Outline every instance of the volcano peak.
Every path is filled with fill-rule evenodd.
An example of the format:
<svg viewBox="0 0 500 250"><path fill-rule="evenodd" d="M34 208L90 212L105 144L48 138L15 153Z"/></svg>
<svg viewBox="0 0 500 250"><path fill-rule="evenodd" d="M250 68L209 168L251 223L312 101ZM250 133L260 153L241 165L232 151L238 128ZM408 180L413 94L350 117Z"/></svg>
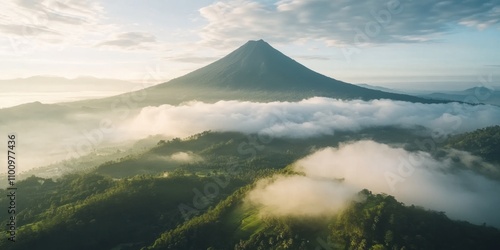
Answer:
<svg viewBox="0 0 500 250"><path fill-rule="evenodd" d="M258 39L260 40L250 40L243 45L243 46L248 45L266 46L271 46L271 45L262 39Z"/></svg>
<svg viewBox="0 0 500 250"><path fill-rule="evenodd" d="M247 55L248 54L256 53L257 54L262 53L270 57L274 55L277 55L284 56L282 53L275 49L269 44L263 40L261 39L259 40L251 40L247 42L242 46L236 50L232 53L227 56L229 56L234 53L236 56L243 57ZM240 53L235 53L235 52L239 52Z"/></svg>
<svg viewBox="0 0 500 250"><path fill-rule="evenodd" d="M257 92L272 96L279 96L288 100L292 98L297 99L315 96L321 96L344 99L378 99L382 98L400 100L425 102L428 101L420 98L383 92L364 88L337 80L318 73L311 70L282 53L260 38L259 40L251 40L224 57L204 67L164 84L157 85L156 89L166 88L181 89L188 96L194 96L204 98L208 95L216 96L220 93L232 93L230 97L224 97L234 99L248 96L255 96ZM192 94L193 89L207 94ZM236 98L235 92L239 93Z"/></svg>

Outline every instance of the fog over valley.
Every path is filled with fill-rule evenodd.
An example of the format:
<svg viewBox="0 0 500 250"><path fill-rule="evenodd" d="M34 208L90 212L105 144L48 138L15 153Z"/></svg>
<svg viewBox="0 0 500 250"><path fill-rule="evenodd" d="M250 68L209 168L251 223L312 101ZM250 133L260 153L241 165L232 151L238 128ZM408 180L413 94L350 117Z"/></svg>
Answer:
<svg viewBox="0 0 500 250"><path fill-rule="evenodd" d="M349 131L354 132L364 129L375 127L392 126L406 128L427 127L429 135L444 137L455 134L472 131L482 127L500 124L500 108L489 105L472 105L455 103L437 104L425 104L385 100L363 101L358 100L348 101L318 97L295 102L276 102L264 103L256 102L222 101L211 103L192 101L178 106L166 105L155 107L147 107L137 110L110 112L82 108L77 110L60 105L27 104L13 109L32 110L41 117L32 116L23 118L19 121L11 120L0 125L4 132L15 125L19 138L27 144L18 150L22 154L35 156L24 160L21 169L25 171L40 166L85 155L101 148L128 143L154 135L162 135L166 138L182 138L205 131L231 131L247 133L262 133L277 137L304 138L333 135L338 131ZM10 109L2 109L0 113L5 117L14 117Z"/></svg>

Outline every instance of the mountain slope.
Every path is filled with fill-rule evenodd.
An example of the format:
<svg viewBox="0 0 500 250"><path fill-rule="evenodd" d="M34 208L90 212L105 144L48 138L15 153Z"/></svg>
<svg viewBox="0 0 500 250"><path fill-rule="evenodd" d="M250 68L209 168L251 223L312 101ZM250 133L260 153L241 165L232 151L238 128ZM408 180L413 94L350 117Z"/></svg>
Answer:
<svg viewBox="0 0 500 250"><path fill-rule="evenodd" d="M158 87L163 88L169 86L179 86L202 87L235 89L264 90L270 91L275 90L311 90L332 87L328 85L333 85L339 89L349 88L354 86L332 79L312 71L276 50L267 43L261 40L257 41L250 41L223 58L209 65Z"/></svg>
<svg viewBox="0 0 500 250"><path fill-rule="evenodd" d="M397 201L394 197L382 194L374 194L367 190L359 192L360 201L354 201L338 214L319 218L307 217L302 218L290 217L258 216L258 208L250 208L253 212L248 213L245 208L244 198L249 186L247 186L234 193L208 212L164 233L151 245L147 249L235 249L240 250L255 249L402 249L497 249L500 245L500 230L490 227L473 225L469 223L451 220L443 213L426 210L413 206L407 206Z"/></svg>
<svg viewBox="0 0 500 250"><path fill-rule="evenodd" d="M372 99L384 98L400 100L419 101L429 101L414 97L384 92L365 88L343 82L320 74L311 70L276 50L263 40L250 41L225 57L207 66L164 84L158 85L154 89L164 89L170 87L179 87L208 88L235 90L277 91L290 92L298 91L318 95L324 95L330 97Z"/></svg>
<svg viewBox="0 0 500 250"><path fill-rule="evenodd" d="M166 104L178 104L185 101L194 100L213 102L220 100L275 101L295 101L316 96L344 99L362 99L366 100L379 99L389 99L413 102L434 103L439 101L406 95L386 92L366 88L336 80L313 71L290 58L272 47L263 40L250 41L226 56L215 62L171 81L142 90L110 98L76 103L90 106L106 104L139 96L138 106Z"/></svg>
<svg viewBox="0 0 500 250"><path fill-rule="evenodd" d="M500 152L500 126L498 125L496 126L488 127L480 129L470 132L453 136L446 141L446 146L461 150L467 151L479 156L491 162L500 163L500 157L498 153Z"/></svg>
<svg viewBox="0 0 500 250"><path fill-rule="evenodd" d="M322 249L356 249L361 246L384 246L388 249L436 249L498 249L500 232L494 228L450 220L441 213L403 205L390 196L366 193L368 200L350 205L340 214L325 218L260 218L258 208L245 206L244 198L259 180L276 175L297 175L290 164L318 149L364 138L401 145L429 138L413 131L394 128L380 128L351 133L344 133L308 139L291 139L275 138L271 141L262 142L257 137L231 132L206 132L180 140L161 141L151 150L103 164L86 174L67 175L56 180L33 177L18 182L18 201L17 220L19 241L12 245L5 237L0 240L0 249L138 249L149 246L155 249L255 249L262 245L261 249L316 249L324 243L331 247ZM184 161L176 165L171 161L173 156L183 152L189 155L202 157L199 161ZM0 198L0 207L8 207L9 198L4 196ZM9 213L0 213L0 223L7 224Z"/></svg>

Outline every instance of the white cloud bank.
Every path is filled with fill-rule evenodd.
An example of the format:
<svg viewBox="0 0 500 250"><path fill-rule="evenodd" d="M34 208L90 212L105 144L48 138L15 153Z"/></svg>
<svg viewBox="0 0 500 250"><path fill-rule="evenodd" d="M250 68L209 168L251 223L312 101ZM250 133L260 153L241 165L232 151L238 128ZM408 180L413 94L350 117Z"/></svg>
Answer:
<svg viewBox="0 0 500 250"><path fill-rule="evenodd" d="M74 158L85 155L101 148L160 134L168 138L185 137L208 130L225 132L232 131L247 133L261 133L268 136L302 138L333 134L338 131L357 131L361 129L388 125L405 127L426 126L439 135L459 133L469 131L488 126L500 124L500 108L488 105L473 106L455 103L443 104L422 104L385 100L363 101L358 100L346 101L318 97L296 102L277 102L265 103L230 101L221 101L213 103L192 102L177 106L165 105L157 107L148 107L132 112L129 120L114 120L100 113L94 114L92 110L68 114L61 113L62 107L33 105L26 108L47 109L51 117L56 114L52 119L44 118L42 123L37 117L27 117L21 122L10 119L0 125L0 130L11 131L14 126L18 134L26 139L25 146L19 148L21 154L33 156L24 160L23 171L60 160ZM53 140L55 133L60 140Z"/></svg>
<svg viewBox="0 0 500 250"><path fill-rule="evenodd" d="M500 124L500 108L494 106L484 105L471 106L457 103L439 104L425 104L386 100L363 101L359 100L346 101L319 97L315 97L297 102L277 102L265 103L230 101L220 101L212 104L200 102L191 102L177 106L167 105L143 108L138 116L123 125L117 134L121 136L125 134L141 138L154 134L161 134L174 137L183 137L208 130L219 131L237 131L247 133L265 133L277 137L290 137L301 138L333 134L336 130L353 131L378 126L399 126L409 128L417 126L424 126L442 134L453 134L469 131L488 126Z"/></svg>
<svg viewBox="0 0 500 250"><path fill-rule="evenodd" d="M412 152L371 141L359 141L354 143L342 145L338 148L325 148L295 163L295 170L304 172L306 176L280 177L273 181L268 180L260 183L248 196L249 201L262 207L262 212L277 215L309 215L314 216L337 212L356 196L355 194L365 188L377 193L384 193L395 196L398 200L408 205L413 204L437 211L444 211L450 218L465 220L480 224L484 222L489 225L500 227L500 216L498 212L500 208L500 183L486 178L467 170L461 170L454 168L451 160L437 160L427 153L421 152ZM336 181L343 178L342 182Z"/></svg>

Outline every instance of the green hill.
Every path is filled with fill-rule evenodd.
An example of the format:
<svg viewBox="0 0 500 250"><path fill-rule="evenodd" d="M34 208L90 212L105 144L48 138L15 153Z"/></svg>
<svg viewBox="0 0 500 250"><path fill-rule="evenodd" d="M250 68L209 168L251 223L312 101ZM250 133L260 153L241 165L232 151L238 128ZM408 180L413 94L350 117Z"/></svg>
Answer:
<svg viewBox="0 0 500 250"><path fill-rule="evenodd" d="M364 198L352 203L339 213L313 218L260 216L259 208L245 202L246 195L260 179L276 175L298 175L288 165L308 154L317 147L336 146L341 142L370 138L382 142L401 144L424 138L413 131L393 128L368 129L357 133L340 133L330 136L307 139L258 138L238 133L206 132L186 138L160 142L150 150L103 164L86 173L67 175L56 180L32 177L18 183L17 237L14 244L4 237L0 239L0 249L219 249L497 249L500 245L500 233L498 229L448 219L444 213L426 210L418 207L404 205L391 196L363 191L358 195ZM172 155L194 156L195 161L174 161ZM3 195L0 199L0 207L7 207L8 197ZM0 222L5 225L8 221L7 213L0 213Z"/></svg>
<svg viewBox="0 0 500 250"><path fill-rule="evenodd" d="M452 137L448 139L446 143L448 147L454 148L470 152L487 160L496 163L500 163L500 126L493 126L458 135Z"/></svg>
<svg viewBox="0 0 500 250"><path fill-rule="evenodd" d="M497 249L500 245L500 231L494 228L474 225L464 222L451 221L442 213L435 212L412 206L405 206L394 199L394 197L381 194L372 194L369 190L364 190L358 194L365 199L359 202L354 202L339 214L322 218L260 217L253 214L245 214L241 201L247 189L243 189L221 202L217 207L203 215L161 235L148 249L301 249L483 249Z"/></svg>

